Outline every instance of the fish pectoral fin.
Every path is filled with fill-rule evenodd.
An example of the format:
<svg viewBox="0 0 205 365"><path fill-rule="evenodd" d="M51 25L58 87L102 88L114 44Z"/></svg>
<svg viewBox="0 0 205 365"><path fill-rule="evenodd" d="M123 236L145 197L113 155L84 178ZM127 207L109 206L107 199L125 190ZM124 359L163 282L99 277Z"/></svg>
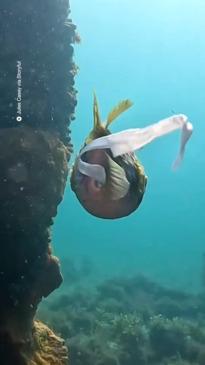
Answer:
<svg viewBox="0 0 205 365"><path fill-rule="evenodd" d="M124 169L115 162L110 156L106 154L107 155L108 169L107 183L108 193L110 196L111 200L118 200L124 197L128 192L130 187L130 183L128 182Z"/></svg>
<svg viewBox="0 0 205 365"><path fill-rule="evenodd" d="M120 101L118 105L114 107L110 113L108 115L105 127L108 128L111 123L121 114L133 105L133 104L130 100L126 99L127 100Z"/></svg>

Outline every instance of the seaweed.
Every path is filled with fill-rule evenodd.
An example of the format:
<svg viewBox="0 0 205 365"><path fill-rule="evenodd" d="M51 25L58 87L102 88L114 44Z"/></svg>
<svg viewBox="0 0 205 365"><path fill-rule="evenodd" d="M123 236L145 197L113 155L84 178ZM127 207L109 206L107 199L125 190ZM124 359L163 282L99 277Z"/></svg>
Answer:
<svg viewBox="0 0 205 365"><path fill-rule="evenodd" d="M205 365L205 329L204 302L202 294L196 295L170 289L153 282L141 275L129 278L115 278L102 282L92 289L77 286L75 290L67 289L67 294L59 295L50 305L43 306L39 312L39 317L44 319L54 329L65 338L70 350L70 360L73 365L86 365L90 364L107 365L188 365Z"/></svg>

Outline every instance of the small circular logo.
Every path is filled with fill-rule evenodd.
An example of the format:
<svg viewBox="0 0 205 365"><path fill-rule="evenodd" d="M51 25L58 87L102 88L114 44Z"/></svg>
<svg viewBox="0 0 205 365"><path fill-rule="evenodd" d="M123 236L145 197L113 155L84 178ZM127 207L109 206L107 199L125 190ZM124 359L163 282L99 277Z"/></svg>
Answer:
<svg viewBox="0 0 205 365"><path fill-rule="evenodd" d="M17 116L16 119L19 123L20 122L22 121L22 117L21 116Z"/></svg>

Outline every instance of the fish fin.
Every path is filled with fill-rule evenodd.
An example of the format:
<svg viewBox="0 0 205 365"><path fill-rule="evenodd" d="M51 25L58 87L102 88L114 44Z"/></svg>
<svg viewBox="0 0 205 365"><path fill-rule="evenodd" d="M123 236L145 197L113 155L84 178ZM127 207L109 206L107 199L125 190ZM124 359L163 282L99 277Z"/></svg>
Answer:
<svg viewBox="0 0 205 365"><path fill-rule="evenodd" d="M105 128L108 128L111 123L121 114L133 105L133 104L130 100L126 99L128 100L124 100L120 102L119 103L119 104L112 109L112 110L108 115L106 123Z"/></svg>
<svg viewBox="0 0 205 365"><path fill-rule="evenodd" d="M96 95L94 92L94 98L93 109L94 125L94 130L99 128L100 126L101 128L101 121L100 117L99 108Z"/></svg>
<svg viewBox="0 0 205 365"><path fill-rule="evenodd" d="M94 123L93 128L86 139L85 138L85 143L86 145L91 143L95 139L100 137L106 135L104 126L102 125L100 116L98 103L97 98L95 92L94 93L93 112L93 117Z"/></svg>
<svg viewBox="0 0 205 365"><path fill-rule="evenodd" d="M108 193L110 196L111 200L118 200L122 198L128 193L130 186L130 184L127 179L124 169L120 166L107 154L106 153L108 166L107 183Z"/></svg>

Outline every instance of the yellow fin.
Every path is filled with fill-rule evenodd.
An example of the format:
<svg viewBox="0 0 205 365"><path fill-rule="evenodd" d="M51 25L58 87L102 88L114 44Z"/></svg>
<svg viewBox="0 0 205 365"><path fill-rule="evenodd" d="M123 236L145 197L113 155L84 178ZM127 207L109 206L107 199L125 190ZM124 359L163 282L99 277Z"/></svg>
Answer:
<svg viewBox="0 0 205 365"><path fill-rule="evenodd" d="M130 184L127 179L124 169L120 166L106 153L107 160L108 164L108 175L107 190L107 194L110 195L111 200L118 200L122 198L128 193L130 186Z"/></svg>
<svg viewBox="0 0 205 365"><path fill-rule="evenodd" d="M126 99L126 100L121 101L117 106L113 108L113 109L109 114L107 118L106 125L105 127L108 128L108 127L113 121L115 119L121 114L133 105L133 104L130 100Z"/></svg>
<svg viewBox="0 0 205 365"><path fill-rule="evenodd" d="M99 112L99 108L96 95L94 92L94 99L93 108L94 124L94 129L98 129L101 125L101 121Z"/></svg>

